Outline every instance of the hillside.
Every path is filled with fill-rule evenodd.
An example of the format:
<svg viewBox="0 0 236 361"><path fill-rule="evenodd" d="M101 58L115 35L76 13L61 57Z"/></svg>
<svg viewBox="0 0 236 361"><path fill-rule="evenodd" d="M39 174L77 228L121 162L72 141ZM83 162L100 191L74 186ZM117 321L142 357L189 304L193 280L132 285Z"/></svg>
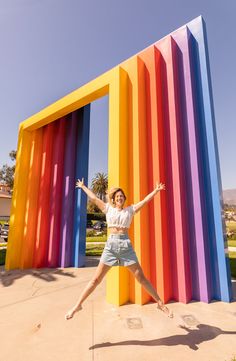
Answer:
<svg viewBox="0 0 236 361"><path fill-rule="evenodd" d="M223 190L223 194L224 204L235 205L236 205L236 189L229 189L227 190Z"/></svg>

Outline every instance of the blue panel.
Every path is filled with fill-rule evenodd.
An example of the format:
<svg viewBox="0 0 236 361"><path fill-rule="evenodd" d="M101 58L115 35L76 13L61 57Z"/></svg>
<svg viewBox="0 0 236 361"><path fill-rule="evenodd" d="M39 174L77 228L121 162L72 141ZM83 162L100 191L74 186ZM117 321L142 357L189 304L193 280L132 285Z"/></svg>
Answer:
<svg viewBox="0 0 236 361"><path fill-rule="evenodd" d="M73 263L74 267L83 267L85 264L86 235L87 211L87 197L85 193L80 189L76 188L75 197L74 225L73 242ZM87 186L88 178L88 171L89 149L89 140L90 118L90 104L83 108L78 110L78 125L77 144L76 167L76 180L84 178L84 181Z"/></svg>
<svg viewBox="0 0 236 361"><path fill-rule="evenodd" d="M210 246L210 251L213 280L214 298L229 302L232 297L232 292L228 258L226 258L224 250L224 228L222 222L222 188L220 174L219 160L213 104L209 65L205 25L201 16L186 25L192 34L193 40L193 48L195 63L195 71L199 73L196 77L196 87L198 95L198 102L197 106L200 120L199 128L199 132L201 143L201 149L203 164L203 187L205 193L208 234Z"/></svg>
<svg viewBox="0 0 236 361"><path fill-rule="evenodd" d="M199 175L201 198L201 206L203 217L203 228L204 234L205 252L208 253L210 262L209 261L208 267L210 268L209 273L211 276L211 298L220 299L220 287L218 263L216 251L214 213L212 203L211 184L208 152L206 130L203 95L202 91L201 72L199 57L199 48L196 40L192 35L190 36L191 48L192 75L194 94L194 100L196 119L197 149L199 162L198 166L199 170Z"/></svg>

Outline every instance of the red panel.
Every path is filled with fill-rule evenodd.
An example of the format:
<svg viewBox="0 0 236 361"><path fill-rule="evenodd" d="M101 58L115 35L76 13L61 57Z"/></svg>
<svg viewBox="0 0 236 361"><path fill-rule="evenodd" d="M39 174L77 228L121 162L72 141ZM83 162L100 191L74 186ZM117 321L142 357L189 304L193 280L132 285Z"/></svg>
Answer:
<svg viewBox="0 0 236 361"><path fill-rule="evenodd" d="M51 173L52 184L50 204L49 220L50 224L49 235L48 262L48 267L58 267L60 263L59 257L60 255L60 238L61 222L62 200L63 173L64 169L64 158L65 136L65 124L66 124L64 117L56 122L55 126L54 143L52 161L52 175Z"/></svg>
<svg viewBox="0 0 236 361"><path fill-rule="evenodd" d="M185 176L184 169L182 149L183 149L182 136L180 129L181 113L180 105L181 103L178 92L177 59L175 44L172 38L169 36L158 42L156 45L163 57L162 72L162 80L164 92L163 96L164 106L165 140L166 138L166 154L164 158L167 168L167 190L166 190L168 205L168 220L169 224L172 258L173 293L175 299L184 302L188 302L191 298L192 293L191 284L191 276L189 254L187 235L187 214L184 185L183 180Z"/></svg>
<svg viewBox="0 0 236 361"><path fill-rule="evenodd" d="M42 163L41 170L39 191L38 208L38 216L37 229L35 251L34 263L34 267L39 268L48 266L48 251L49 229L49 214L50 204L51 182L52 158L52 154L54 131L54 122L44 127L43 132L42 159Z"/></svg>

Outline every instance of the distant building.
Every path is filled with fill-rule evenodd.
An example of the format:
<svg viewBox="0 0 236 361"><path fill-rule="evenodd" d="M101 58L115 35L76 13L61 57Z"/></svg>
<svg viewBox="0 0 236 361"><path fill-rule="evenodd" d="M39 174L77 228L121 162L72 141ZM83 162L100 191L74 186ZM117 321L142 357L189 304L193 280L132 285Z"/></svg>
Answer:
<svg viewBox="0 0 236 361"><path fill-rule="evenodd" d="M10 213L12 197L9 193L0 191L0 219L9 219L10 215Z"/></svg>
<svg viewBox="0 0 236 361"><path fill-rule="evenodd" d="M10 187L8 185L1 182L0 183L0 194L2 192L6 192L10 193Z"/></svg>

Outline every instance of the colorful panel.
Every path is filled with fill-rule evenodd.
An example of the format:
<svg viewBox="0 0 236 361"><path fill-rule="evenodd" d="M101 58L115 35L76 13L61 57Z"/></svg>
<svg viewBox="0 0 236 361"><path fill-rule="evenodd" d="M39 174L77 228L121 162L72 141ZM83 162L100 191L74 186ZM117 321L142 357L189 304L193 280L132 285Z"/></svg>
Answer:
<svg viewBox="0 0 236 361"><path fill-rule="evenodd" d="M73 241L73 256L72 263L74 267L81 267L85 266L86 233L87 215L86 208L87 210L87 201L85 193L80 189L76 188L75 193L74 218ZM90 118L90 105L87 106L79 110L77 115L78 119L77 138L76 161L76 180L84 178L85 184L87 184L88 180L88 172L89 140Z"/></svg>

